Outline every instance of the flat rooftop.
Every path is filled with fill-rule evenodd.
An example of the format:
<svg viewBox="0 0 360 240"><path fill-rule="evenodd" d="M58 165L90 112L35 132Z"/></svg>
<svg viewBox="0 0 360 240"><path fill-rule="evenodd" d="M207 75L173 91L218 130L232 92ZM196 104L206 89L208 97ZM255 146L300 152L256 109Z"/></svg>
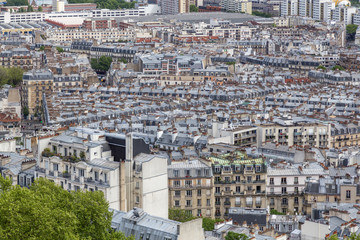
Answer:
<svg viewBox="0 0 360 240"><path fill-rule="evenodd" d="M243 23L249 21L255 21L260 23L271 22L274 20L270 18L264 18L247 14L239 13L215 12L199 12L195 13L185 13L174 15L156 15L136 17L129 17L136 22L149 22L159 20L163 20L167 22L173 20L184 22L201 22L210 23L210 19L215 19L229 20L233 23Z"/></svg>

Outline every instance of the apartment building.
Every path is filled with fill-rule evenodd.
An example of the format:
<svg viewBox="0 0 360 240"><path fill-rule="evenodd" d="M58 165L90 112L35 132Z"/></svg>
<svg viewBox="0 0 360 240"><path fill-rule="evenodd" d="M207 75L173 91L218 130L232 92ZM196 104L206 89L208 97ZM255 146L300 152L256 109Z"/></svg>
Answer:
<svg viewBox="0 0 360 240"><path fill-rule="evenodd" d="M89 30L104 29L108 29L117 28L117 23L115 19L109 18L111 19L85 19L83 22L82 27L85 29Z"/></svg>
<svg viewBox="0 0 360 240"><path fill-rule="evenodd" d="M212 168L200 160L189 160L181 162L173 162L168 167L169 189L169 208L178 208L185 209L186 212L195 216L201 216L214 218L215 214L214 203L214 190Z"/></svg>
<svg viewBox="0 0 360 240"><path fill-rule="evenodd" d="M359 146L360 144L360 126L357 125L353 123L347 124L348 125L342 124L337 124L339 123L335 124L332 124L331 133L330 143L330 147L335 148L340 148L348 146Z"/></svg>
<svg viewBox="0 0 360 240"><path fill-rule="evenodd" d="M25 70L38 69L42 66L43 61L43 57L42 54L35 52L30 52L28 49L24 48L13 48L13 49L5 51L1 51L0 54L0 65L3 67L17 67L21 68Z"/></svg>
<svg viewBox="0 0 360 240"><path fill-rule="evenodd" d="M213 122L211 131L209 129L209 134L212 138L209 139L209 143L213 144L214 143L223 143L232 144L241 147L248 147L254 145L256 145L257 141L257 126L239 126L229 127L228 122Z"/></svg>
<svg viewBox="0 0 360 240"><path fill-rule="evenodd" d="M304 190L304 213L309 216L313 214L313 209L316 209L318 204L325 203L332 203L337 204L344 203L360 203L359 183L354 180L355 179L350 178L346 179L334 178L327 177L329 178L321 178L317 180L313 180L308 182Z"/></svg>
<svg viewBox="0 0 360 240"><path fill-rule="evenodd" d="M258 146L266 142L271 142L286 145L290 147L294 145L303 146L309 145L309 146L321 148L325 148L329 146L330 132L330 126L328 125L317 123L294 122L285 120L284 122L280 123L262 124L258 126Z"/></svg>
<svg viewBox="0 0 360 240"><path fill-rule="evenodd" d="M120 209L120 163L113 160L108 144L105 140L105 136L98 134L92 134L90 138L85 138L80 134L75 132L71 132L56 136L50 139L48 146L42 153L42 160L39 161L35 176L37 178L44 177L53 181L64 189L69 191L73 190L102 191L110 206L115 209Z"/></svg>
<svg viewBox="0 0 360 240"><path fill-rule="evenodd" d="M54 79L53 83L54 85L53 87L54 91L60 91L65 88L81 87L83 86L83 82L81 77L80 74L65 74L61 75L54 75Z"/></svg>
<svg viewBox="0 0 360 240"><path fill-rule="evenodd" d="M47 32L47 40L52 41L61 42L79 40L96 40L100 42L117 42L118 40L122 40L127 41L134 40L134 33L128 29L124 30L119 29L115 28L116 29L97 29L91 30L69 29L56 29Z"/></svg>
<svg viewBox="0 0 360 240"><path fill-rule="evenodd" d="M212 164L214 177L215 197L215 217L227 218L231 207L263 208L266 208L266 196L265 192L266 188L266 164L262 158L252 159L245 154L238 151L231 153L225 154L218 156L213 156L209 158Z"/></svg>
<svg viewBox="0 0 360 240"><path fill-rule="evenodd" d="M147 213L164 218L168 218L168 208L169 204L168 199L168 181L167 162L167 158L155 155L142 153L134 157L133 161L126 161L125 163L126 167L125 180L129 171L130 183L126 183L127 189L127 205L130 209L135 207L144 209Z"/></svg>
<svg viewBox="0 0 360 240"><path fill-rule="evenodd" d="M305 188L307 181L312 179L317 180L322 176L328 175L328 171L324 170L324 168L316 163L312 164L305 163L307 164L291 166L287 165L281 167L267 168L267 184L266 188L267 198L268 205L270 206L270 210L275 210L282 213L287 214L298 214L302 212L303 208L303 191Z"/></svg>
<svg viewBox="0 0 360 240"><path fill-rule="evenodd" d="M223 0L220 2L220 6L227 11L236 12L240 12L250 14L252 14L252 2L247 0Z"/></svg>
<svg viewBox="0 0 360 240"><path fill-rule="evenodd" d="M186 13L190 12L190 1L188 0L163 0L165 1L161 1L161 10L162 14L167 15L174 15L180 13Z"/></svg>
<svg viewBox="0 0 360 240"><path fill-rule="evenodd" d="M52 94L53 88L53 82L54 80L52 72L49 70L32 70L23 74L23 83L21 87L21 94L22 102L23 106L27 106L31 115L39 111L42 104L43 96Z"/></svg>

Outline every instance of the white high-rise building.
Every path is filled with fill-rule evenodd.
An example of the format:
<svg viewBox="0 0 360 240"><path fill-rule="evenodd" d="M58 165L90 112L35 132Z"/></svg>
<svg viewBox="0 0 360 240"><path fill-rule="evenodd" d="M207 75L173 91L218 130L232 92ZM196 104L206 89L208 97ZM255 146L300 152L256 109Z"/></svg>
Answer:
<svg viewBox="0 0 360 240"><path fill-rule="evenodd" d="M353 15L354 17L358 9L355 7L349 7L344 5L340 5L340 4L334 9L332 19L335 21L339 22L343 22L346 24L351 24L353 20ZM355 16L354 18L354 25L355 23Z"/></svg>
<svg viewBox="0 0 360 240"><path fill-rule="evenodd" d="M331 0L314 0L313 3L313 18L316 20L328 22L331 20L331 12L335 7L335 3Z"/></svg>
<svg viewBox="0 0 360 240"><path fill-rule="evenodd" d="M295 16L299 15L299 1L297 0L283 0L282 4L281 5L281 16Z"/></svg>
<svg viewBox="0 0 360 240"><path fill-rule="evenodd" d="M313 15L313 0L299 0L299 16L306 17L312 17Z"/></svg>

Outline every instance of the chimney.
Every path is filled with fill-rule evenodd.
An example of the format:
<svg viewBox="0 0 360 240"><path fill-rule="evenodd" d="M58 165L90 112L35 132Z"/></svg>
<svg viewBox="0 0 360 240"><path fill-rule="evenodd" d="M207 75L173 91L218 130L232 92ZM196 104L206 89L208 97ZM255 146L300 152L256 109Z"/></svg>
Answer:
<svg viewBox="0 0 360 240"><path fill-rule="evenodd" d="M31 168L36 165L37 161L34 159L25 159L21 164L21 170L24 171Z"/></svg>
<svg viewBox="0 0 360 240"><path fill-rule="evenodd" d="M11 159L10 156L2 155L0 155L0 166L3 166L9 163L10 163Z"/></svg>
<svg viewBox="0 0 360 240"><path fill-rule="evenodd" d="M133 160L133 140L132 133L128 133L127 135L126 133L126 160Z"/></svg>

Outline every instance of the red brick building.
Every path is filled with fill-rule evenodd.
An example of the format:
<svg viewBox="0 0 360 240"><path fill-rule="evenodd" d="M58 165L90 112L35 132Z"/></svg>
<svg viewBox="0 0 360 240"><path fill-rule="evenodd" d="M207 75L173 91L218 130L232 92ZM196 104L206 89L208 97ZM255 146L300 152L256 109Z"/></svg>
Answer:
<svg viewBox="0 0 360 240"><path fill-rule="evenodd" d="M101 19L97 20L93 19L87 19L83 21L82 27L85 29L89 30L104 29L117 28L117 25L116 20L112 19Z"/></svg>

